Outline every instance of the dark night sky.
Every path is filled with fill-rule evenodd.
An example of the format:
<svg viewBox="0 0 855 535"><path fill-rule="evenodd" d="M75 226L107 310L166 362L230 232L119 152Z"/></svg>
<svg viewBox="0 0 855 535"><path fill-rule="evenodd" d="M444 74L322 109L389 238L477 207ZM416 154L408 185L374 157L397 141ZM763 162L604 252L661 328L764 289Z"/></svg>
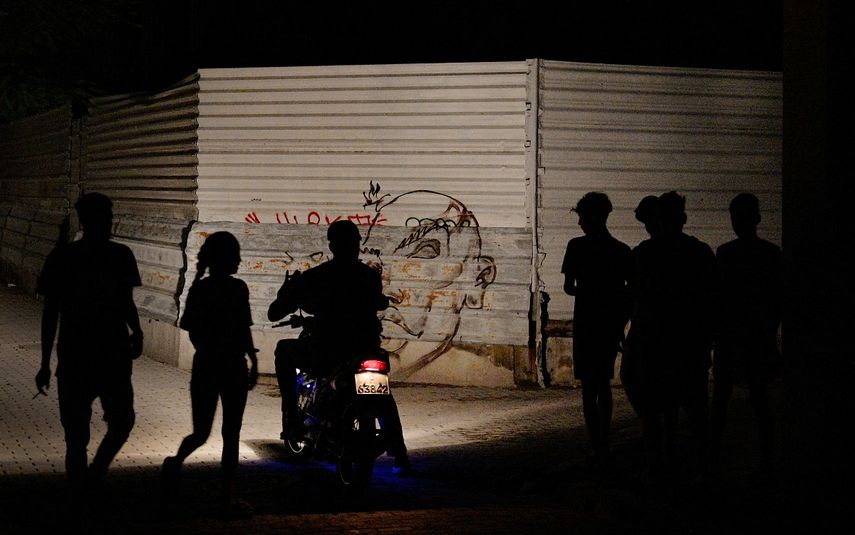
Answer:
<svg viewBox="0 0 855 535"><path fill-rule="evenodd" d="M180 12L173 2L161 2L149 12L145 33L147 70L151 72L191 71L196 67L224 67L523 60L531 57L569 61L769 70L781 70L781 6L779 2L724 1L674 3L606 0L597 2L442 0L434 1L362 2L241 2L226 8L214 2L190 2Z"/></svg>
<svg viewBox="0 0 855 535"><path fill-rule="evenodd" d="M61 95L84 86L87 92L108 93L160 89L202 67L232 67L522 60L532 58L585 62L767 70L782 70L782 4L774 1L659 2L630 0L570 1L436 0L337 2L248 0L227 2L203 0L0 0L0 120L33 111L34 106L52 107Z"/></svg>

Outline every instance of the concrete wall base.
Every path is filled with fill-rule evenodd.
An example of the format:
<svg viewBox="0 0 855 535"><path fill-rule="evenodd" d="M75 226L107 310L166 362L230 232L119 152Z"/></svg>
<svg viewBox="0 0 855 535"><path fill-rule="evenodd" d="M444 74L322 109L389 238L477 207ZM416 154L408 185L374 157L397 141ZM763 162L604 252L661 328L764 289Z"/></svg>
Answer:
<svg viewBox="0 0 855 535"><path fill-rule="evenodd" d="M144 335L144 346L143 351L146 356L152 359L162 363L174 366L178 366L179 362L179 329L176 325L156 319L141 317L140 320Z"/></svg>

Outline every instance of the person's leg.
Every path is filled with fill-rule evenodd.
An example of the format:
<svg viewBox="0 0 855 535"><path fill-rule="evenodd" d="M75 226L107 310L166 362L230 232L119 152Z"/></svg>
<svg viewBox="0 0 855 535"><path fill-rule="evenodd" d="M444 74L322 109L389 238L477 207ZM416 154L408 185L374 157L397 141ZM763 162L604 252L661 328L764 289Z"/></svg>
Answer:
<svg viewBox="0 0 855 535"><path fill-rule="evenodd" d="M222 378L220 397L222 401L222 430L223 448L221 460L223 479L223 501L225 505L231 506L235 499L235 478L238 465L239 453L240 432L247 399L247 373L245 365L236 367L233 374Z"/></svg>
<svg viewBox="0 0 855 535"><path fill-rule="evenodd" d="M215 414L219 392L214 378L206 375L193 373L190 387L193 428L193 432L182 440L175 458L179 466L194 451L205 443L210 434Z"/></svg>
<svg viewBox="0 0 855 535"><path fill-rule="evenodd" d="M774 420L768 397L768 385L766 377L762 374L758 373L754 373L749 376L749 399L755 413L758 429L758 433L759 443L764 462L767 466L771 465L773 458L774 431Z"/></svg>
<svg viewBox="0 0 855 535"><path fill-rule="evenodd" d="M380 421L381 426L384 430L387 437L387 454L395 458L394 465L394 470L402 472L408 471L411 467L409 460L406 446L404 441L402 425L397 405L395 399L390 394L387 410L387 416Z"/></svg>
<svg viewBox="0 0 855 535"><path fill-rule="evenodd" d="M662 438L662 460L660 464L660 475L666 475L670 477L674 475L678 469L679 465L679 456L677 434L677 430L679 422L679 405L670 395L668 401L663 405L662 418L663 425Z"/></svg>
<svg viewBox="0 0 855 535"><path fill-rule="evenodd" d="M650 404L645 404L642 413L642 436L644 444L647 476L652 480L656 480L661 476L662 468L663 415L661 411L656 407Z"/></svg>
<svg viewBox="0 0 855 535"><path fill-rule="evenodd" d="M93 478L99 480L103 478L110 464L127 440L135 423L134 400L134 394L129 369L128 372L105 377L99 389L100 398L104 414L104 420L107 425L107 431L98 448L90 467L90 472Z"/></svg>
<svg viewBox="0 0 855 535"><path fill-rule="evenodd" d="M621 384L628 401L635 412L640 418L643 400L641 393L641 366L637 337L631 329L624 344L619 374Z"/></svg>
<svg viewBox="0 0 855 535"><path fill-rule="evenodd" d="M608 454L610 446L610 431L613 408L613 401L610 381L607 377L598 382L597 406L600 432L600 441L601 453Z"/></svg>
<svg viewBox="0 0 855 535"><path fill-rule="evenodd" d="M709 460L709 434L710 430L708 414L708 400L709 378L708 370L704 368L692 371L686 382L686 390L684 394L684 402L693 443L694 465L691 474L702 477L708 476Z"/></svg>
<svg viewBox="0 0 855 535"><path fill-rule="evenodd" d="M90 438L91 405L95 397L94 389L84 377L80 377L68 375L59 375L57 379L58 402L60 413L60 420L64 430L66 447L65 465L67 477L72 486L82 485L88 464L87 449Z"/></svg>
<svg viewBox="0 0 855 535"><path fill-rule="evenodd" d="M299 423L296 417L297 411L296 370L303 359L301 355L306 351L306 344L301 340L280 340L277 344L274 354L274 362L281 398L281 407L282 429L280 438L285 439Z"/></svg>
<svg viewBox="0 0 855 535"><path fill-rule="evenodd" d="M710 415L710 449L711 459L714 469L719 462L721 451L721 443L726 422L727 408L733 392L733 372L730 365L723 356L717 354L713 369L713 391Z"/></svg>
<svg viewBox="0 0 855 535"><path fill-rule="evenodd" d="M600 417L597 397L599 393L597 381L592 379L581 379L582 391L582 401L583 415L590 442L593 450L596 455L600 452L601 444L601 435Z"/></svg>

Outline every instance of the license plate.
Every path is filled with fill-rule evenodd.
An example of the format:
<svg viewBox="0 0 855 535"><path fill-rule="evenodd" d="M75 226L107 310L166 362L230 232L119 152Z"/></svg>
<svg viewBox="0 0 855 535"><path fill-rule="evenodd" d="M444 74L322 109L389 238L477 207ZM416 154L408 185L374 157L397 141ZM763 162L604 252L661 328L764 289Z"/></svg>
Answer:
<svg viewBox="0 0 855 535"><path fill-rule="evenodd" d="M380 373L365 372L355 374L357 394L369 394L390 395L389 385L387 376Z"/></svg>

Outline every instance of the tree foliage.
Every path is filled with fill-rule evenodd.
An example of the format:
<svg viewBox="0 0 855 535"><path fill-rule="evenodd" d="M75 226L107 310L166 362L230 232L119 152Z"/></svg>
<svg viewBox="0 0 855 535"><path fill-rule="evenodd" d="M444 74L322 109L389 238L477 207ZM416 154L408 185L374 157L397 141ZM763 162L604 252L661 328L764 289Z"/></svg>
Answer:
<svg viewBox="0 0 855 535"><path fill-rule="evenodd" d="M139 27L140 0L3 0L0 4L0 122L10 121L52 108L94 90L110 80L103 71L135 47L129 39ZM128 46L109 46L116 36L122 36Z"/></svg>

